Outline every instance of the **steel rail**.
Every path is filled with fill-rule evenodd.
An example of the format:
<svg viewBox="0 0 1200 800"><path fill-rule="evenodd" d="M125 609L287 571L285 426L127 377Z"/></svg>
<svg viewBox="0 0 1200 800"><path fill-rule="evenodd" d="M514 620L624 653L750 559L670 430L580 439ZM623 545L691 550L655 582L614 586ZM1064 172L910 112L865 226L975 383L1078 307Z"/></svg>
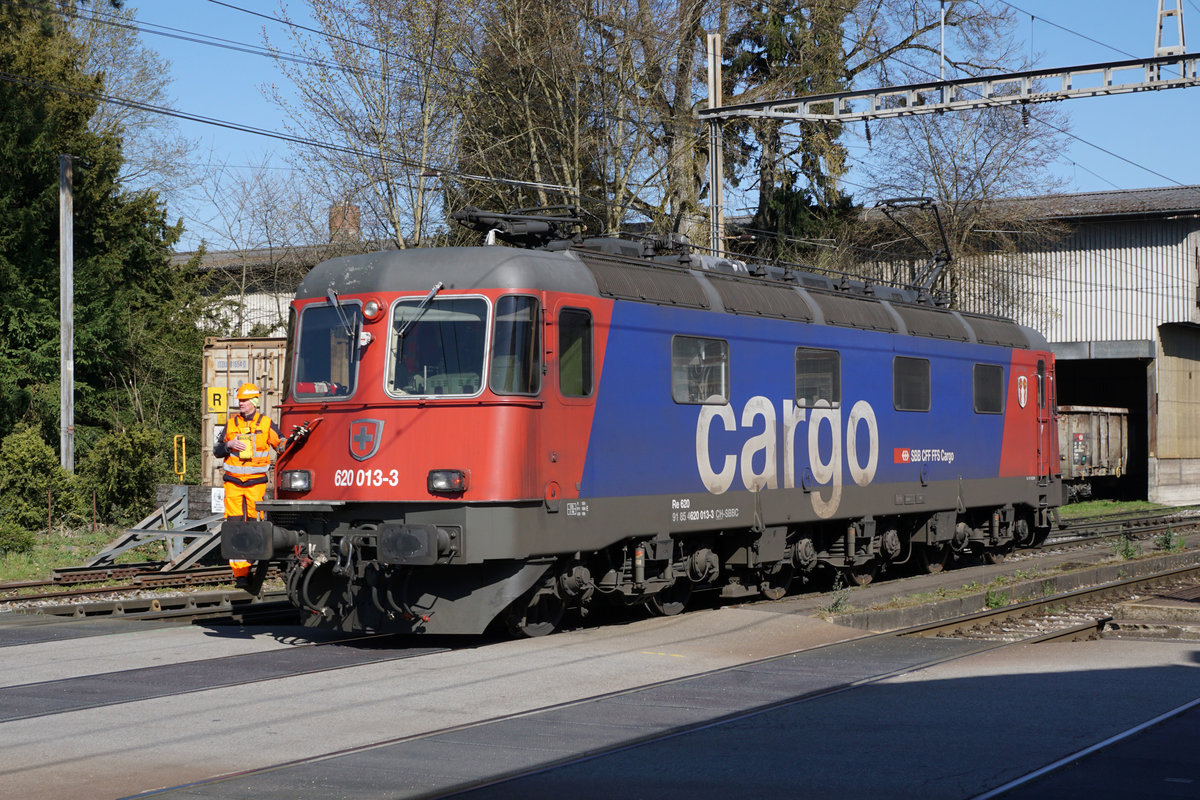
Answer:
<svg viewBox="0 0 1200 800"><path fill-rule="evenodd" d="M1009 619L1017 619L1047 612L1065 604L1080 604L1086 601L1100 599L1110 595L1125 593L1166 581L1182 578L1200 580L1200 566L1189 566L1145 576L1116 581L996 608L896 631L896 635L913 636L932 636L952 634ZM1024 641L1042 641L1044 637L1038 636ZM1059 637L1051 636L1043 640L1050 641Z"/></svg>

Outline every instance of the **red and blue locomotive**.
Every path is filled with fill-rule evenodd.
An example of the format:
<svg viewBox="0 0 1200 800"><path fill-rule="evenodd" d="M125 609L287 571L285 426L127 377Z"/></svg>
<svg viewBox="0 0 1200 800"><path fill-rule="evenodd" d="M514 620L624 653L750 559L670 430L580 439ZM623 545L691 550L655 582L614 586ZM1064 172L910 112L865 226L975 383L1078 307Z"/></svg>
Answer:
<svg viewBox="0 0 1200 800"><path fill-rule="evenodd" d="M953 552L975 552L994 560L1045 535L1062 496L1054 405L1054 361L1042 336L1010 321L940 308L912 291L794 272L753 275L739 262L616 239L573 241L550 238L548 246L423 249L338 258L316 266L302 282L292 306L282 430L294 433L276 468L276 499L262 504L266 521L226 521L225 556L285 564L289 594L309 623L356 631L478 633L497 622L524 636L549 633L570 607L586 611L597 603L643 604L655 614L678 613L696 590L781 598L795 577L831 567L860 585L888 566L909 561L936 572ZM529 246L564 220L463 212L459 220Z"/></svg>

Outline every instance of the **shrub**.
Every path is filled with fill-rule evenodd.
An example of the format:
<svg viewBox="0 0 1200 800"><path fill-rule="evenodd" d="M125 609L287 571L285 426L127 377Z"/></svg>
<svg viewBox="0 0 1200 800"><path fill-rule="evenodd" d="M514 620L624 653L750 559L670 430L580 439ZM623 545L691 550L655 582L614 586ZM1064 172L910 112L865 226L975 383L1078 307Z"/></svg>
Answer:
<svg viewBox="0 0 1200 800"><path fill-rule="evenodd" d="M35 542L35 537L33 533L8 520L0 520L0 556L6 555L10 553L25 553L32 550Z"/></svg>
<svg viewBox="0 0 1200 800"><path fill-rule="evenodd" d="M159 432L148 428L139 427L124 431L113 431L98 439L81 463L78 472L79 485L78 494L86 499L90 509L91 492L95 491L97 512L102 519L115 524L125 524L137 521L153 508L157 483L166 478Z"/></svg>
<svg viewBox="0 0 1200 800"><path fill-rule="evenodd" d="M60 518L77 505L76 498L68 491L71 483L70 476L59 464L59 459L34 426L22 422L0 444L0 514L6 522L30 532L47 528L48 502L53 502L56 517Z"/></svg>

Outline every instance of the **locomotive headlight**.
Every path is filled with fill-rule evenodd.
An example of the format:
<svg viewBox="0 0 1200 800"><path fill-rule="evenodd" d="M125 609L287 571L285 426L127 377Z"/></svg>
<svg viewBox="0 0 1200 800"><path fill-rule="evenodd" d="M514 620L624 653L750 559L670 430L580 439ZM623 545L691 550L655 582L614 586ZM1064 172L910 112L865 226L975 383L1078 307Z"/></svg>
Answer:
<svg viewBox="0 0 1200 800"><path fill-rule="evenodd" d="M457 494L465 491L468 486L468 478L467 473L461 470L431 470L428 475L427 487L430 493L447 494Z"/></svg>
<svg viewBox="0 0 1200 800"><path fill-rule="evenodd" d="M374 322L379 316L381 309L381 304L376 299L370 299L362 306L362 312L365 319L369 322Z"/></svg>
<svg viewBox="0 0 1200 800"><path fill-rule="evenodd" d="M308 492L311 488L311 473L307 470L288 470L282 472L280 476L280 488L283 491L296 492Z"/></svg>

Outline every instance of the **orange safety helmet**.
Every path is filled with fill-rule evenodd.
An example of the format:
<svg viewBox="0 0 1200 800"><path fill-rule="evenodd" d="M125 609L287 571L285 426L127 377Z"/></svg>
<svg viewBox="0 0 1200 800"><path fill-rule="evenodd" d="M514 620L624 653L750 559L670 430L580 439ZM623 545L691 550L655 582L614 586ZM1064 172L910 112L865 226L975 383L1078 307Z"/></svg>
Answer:
<svg viewBox="0 0 1200 800"><path fill-rule="evenodd" d="M253 383L248 382L242 384L237 390L236 397L239 402L247 400L252 401L257 407L261 393L257 385Z"/></svg>

